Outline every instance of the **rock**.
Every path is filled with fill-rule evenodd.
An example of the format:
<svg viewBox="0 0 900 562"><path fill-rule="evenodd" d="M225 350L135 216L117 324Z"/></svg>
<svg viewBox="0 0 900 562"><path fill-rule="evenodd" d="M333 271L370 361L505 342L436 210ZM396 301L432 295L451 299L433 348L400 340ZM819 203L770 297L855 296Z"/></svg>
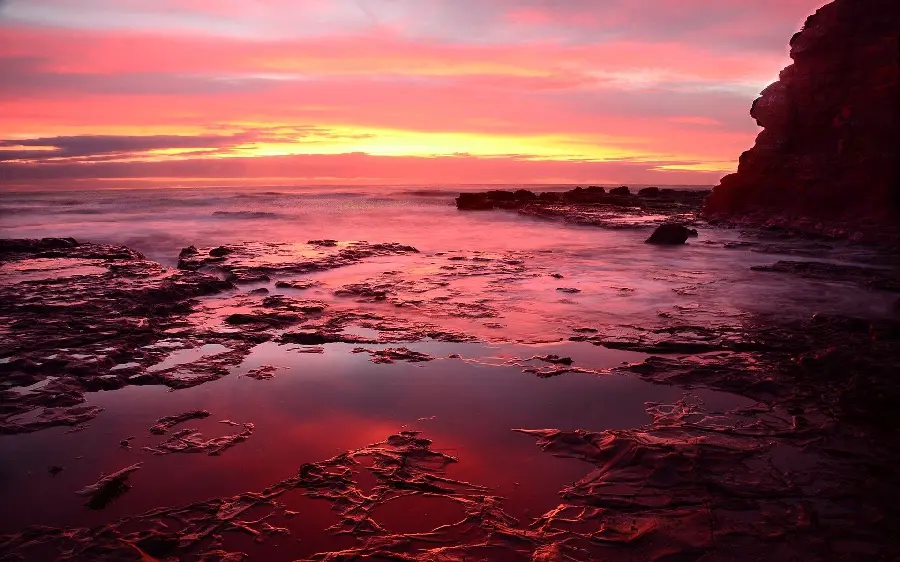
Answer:
<svg viewBox="0 0 900 562"><path fill-rule="evenodd" d="M622 186L611 189L609 193L612 195L630 195L630 189L626 186Z"/></svg>
<svg viewBox="0 0 900 562"><path fill-rule="evenodd" d="M233 252L232 250L224 246L220 246L212 249L209 251L209 255L215 257L220 257L225 256Z"/></svg>
<svg viewBox="0 0 900 562"><path fill-rule="evenodd" d="M543 202L548 202L552 203L559 202L561 199L560 194L553 192L542 192L538 197L539 200Z"/></svg>
<svg viewBox="0 0 900 562"><path fill-rule="evenodd" d="M182 249L179 254L179 260L182 260L193 257L198 255L199 253L198 249L193 245Z"/></svg>
<svg viewBox="0 0 900 562"><path fill-rule="evenodd" d="M648 197L657 197L661 194L660 187L648 187L639 190L638 193L639 196Z"/></svg>
<svg viewBox="0 0 900 562"><path fill-rule="evenodd" d="M644 243L663 245L679 245L685 243L690 234L689 229L682 225L673 223L660 225Z"/></svg>
<svg viewBox="0 0 900 562"><path fill-rule="evenodd" d="M255 325L274 328L281 328L290 326L301 322L302 318L299 315L290 313L270 313L256 312L251 314L245 313L235 313L230 315L225 318L226 323L234 326Z"/></svg>
<svg viewBox="0 0 900 562"><path fill-rule="evenodd" d="M724 177L709 198L704 212L710 216L745 219L755 223L770 221L802 231L826 233L833 236L892 241L900 241L900 103L900 64L898 54L898 30L900 26L900 4L895 0L837 0L819 9L790 41L793 63L780 73L779 81L767 87L751 107L751 115L763 128L753 148L741 155L737 173Z"/></svg>
<svg viewBox="0 0 900 562"><path fill-rule="evenodd" d="M26 253L31 254L43 251L75 247L80 244L73 238L44 238L40 239L0 239L0 255L11 253Z"/></svg>
<svg viewBox="0 0 900 562"><path fill-rule="evenodd" d="M604 188L596 186L594 186L587 188L577 187L574 189L567 192L563 193L563 199L568 202L579 203L594 203L603 201L605 198L606 192Z"/></svg>
<svg viewBox="0 0 900 562"><path fill-rule="evenodd" d="M194 271L209 267L223 273L228 281L236 283L268 282L272 275L300 275L354 264L366 258L419 252L416 248L395 243L372 243L361 241L339 243L333 240L312 240L307 243L312 251L309 255L298 255L296 244L253 242L228 245L226 255L211 255L222 252L218 248L183 250L178 262L178 269Z"/></svg>
<svg viewBox="0 0 900 562"><path fill-rule="evenodd" d="M456 202L457 208L461 210L489 210L499 208L512 209L517 208L525 204L538 200L539 196L529 190L521 189L516 191L498 190L491 190L484 193L462 193L457 197Z"/></svg>
<svg viewBox="0 0 900 562"><path fill-rule="evenodd" d="M535 193L524 189L520 189L514 193L516 201L533 201L539 198Z"/></svg>
<svg viewBox="0 0 900 562"><path fill-rule="evenodd" d="M205 410L194 410L169 416L158 419L156 424L149 429L150 433L157 435L162 435L167 433L170 429L176 425L186 421L206 418L211 415L209 411Z"/></svg>
<svg viewBox="0 0 900 562"><path fill-rule="evenodd" d="M302 345L319 345L339 341L330 335L320 332L299 331L297 332L289 332L282 335L281 341L285 343L290 343Z"/></svg>
<svg viewBox="0 0 900 562"><path fill-rule="evenodd" d="M459 210L490 210L494 208L493 204L484 194L468 193L461 193L456 200L456 205Z"/></svg>
<svg viewBox="0 0 900 562"><path fill-rule="evenodd" d="M388 348L379 350L375 350L359 347L352 350L353 354L368 353L371 357L371 362L378 364L392 364L398 361L403 361L413 363L428 362L434 360L434 357L424 353L411 350L405 347L397 348Z"/></svg>
<svg viewBox="0 0 900 562"><path fill-rule="evenodd" d="M315 281L302 280L290 281L280 280L275 283L275 288L287 288L299 290L307 290L320 284Z"/></svg>
<svg viewBox="0 0 900 562"><path fill-rule="evenodd" d="M128 483L128 478L131 473L141 468L142 463L137 463L110 474L103 477L94 484L86 487L76 492L77 495L86 496L89 498L86 504L88 508L98 510L104 508L130 489L131 487Z"/></svg>

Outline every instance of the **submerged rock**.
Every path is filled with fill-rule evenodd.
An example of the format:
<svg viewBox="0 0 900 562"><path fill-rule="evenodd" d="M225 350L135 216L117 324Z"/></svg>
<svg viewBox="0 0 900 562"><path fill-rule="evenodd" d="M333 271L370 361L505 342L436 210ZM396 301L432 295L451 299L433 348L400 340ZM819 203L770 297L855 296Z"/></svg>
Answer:
<svg viewBox="0 0 900 562"><path fill-rule="evenodd" d="M191 420L202 419L209 417L211 415L209 411L203 410L193 410L184 413L168 416L158 419L156 424L149 429L150 433L158 435L162 435L166 433L173 427L178 424Z"/></svg>
<svg viewBox="0 0 900 562"><path fill-rule="evenodd" d="M691 231L686 227L679 224L670 223L659 226L645 242L649 244L666 245L679 245L684 244L691 235ZM693 234L696 235L696 230Z"/></svg>
<svg viewBox="0 0 900 562"><path fill-rule="evenodd" d="M137 463L117 471L103 477L94 484L86 487L76 492L76 494L88 497L87 503L85 504L88 508L98 510L104 508L126 492L132 488L128 483L128 478L131 473L141 469L142 463Z"/></svg>

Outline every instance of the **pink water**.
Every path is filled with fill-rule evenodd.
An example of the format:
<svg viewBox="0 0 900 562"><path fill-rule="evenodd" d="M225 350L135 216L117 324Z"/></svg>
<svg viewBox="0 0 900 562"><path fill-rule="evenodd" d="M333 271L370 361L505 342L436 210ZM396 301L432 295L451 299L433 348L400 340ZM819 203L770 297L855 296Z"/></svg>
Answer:
<svg viewBox="0 0 900 562"><path fill-rule="evenodd" d="M624 362L641 361L646 355L566 341L578 327L652 325L664 314L682 316L707 327L762 315L802 317L818 311L876 316L889 314L895 296L862 292L854 285L804 280L751 271L751 267L787 257L722 247L742 237L739 231L706 228L685 247L661 248L642 244L653 226L607 230L525 218L509 211L459 213L453 205L451 190L425 195L387 188L367 192L279 188L275 190L150 190L4 194L0 203L0 234L4 237L70 236L82 241L125 244L168 266L174 266L180 248L252 241L291 242L324 239L394 242L416 246L421 254L369 260L354 266L309 275L321 285L302 292L305 297L433 323L476 336L479 342L454 344L426 341L407 346L439 358L429 363L376 365L348 344L328 344L321 355L270 342L258 345L227 378L175 393L160 387L132 387L89 395L88 403L105 409L84 431L69 435L61 427L26 435L0 437L0 496L8 507L0 512L0 531L10 532L29 524L72 526L94 525L156 507L257 490L292 475L300 465L381 440L401 429L421 429L440 449L461 458L451 475L487 486L507 499L507 511L521 518L533 517L559 504L558 490L588 473L592 467L542 454L530 438L511 432L515 428L601 429L634 427L650 421L644 403L677 401L686 390L649 384L631 376L601 373ZM140 450L161 440L146 431L159 417L199 408L213 412L210 418L186 424L214 437L232 430L220 420L255 423L253 438L216 457L176 454L158 457ZM406 297L430 282L429 296L447 296L424 307L398 307L389 302L356 304L335 298L334 289L393 272L416 283ZM73 491L95 482L99 475L141 461L144 467L130 477L133 489L101 512L86 510ZM574 373L544 380L523 372L514 360L549 353L572 357L576 365L601 374ZM340 544L314 532L302 546L285 541L278 560ZM693 391L712 408L749 404L745 398L709 391ZM818 258L852 263L864 257L854 248L836 243ZM465 264L487 257L499 266L486 274L466 275ZM264 364L278 367L274 379L261 381L240 376ZM491 314L462 316L436 302L477 306ZM180 352L174 341L172 364L194 360L205 351ZM459 514L431 513L426 526L433 527ZM414 523L398 510L383 516L401 525ZM65 466L60 476L48 477L49 465ZM134 435L131 451L119 447L120 440ZM310 508L310 521L329 518ZM0 269L0 277L21 273ZM526 274L512 271L524 263ZM40 263L28 275L40 275Z"/></svg>

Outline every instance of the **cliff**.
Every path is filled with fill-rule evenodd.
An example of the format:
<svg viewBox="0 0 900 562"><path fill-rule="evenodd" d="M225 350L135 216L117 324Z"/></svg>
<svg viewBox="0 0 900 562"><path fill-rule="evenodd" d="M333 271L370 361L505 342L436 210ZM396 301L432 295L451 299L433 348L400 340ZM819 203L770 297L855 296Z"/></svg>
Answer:
<svg viewBox="0 0 900 562"><path fill-rule="evenodd" d="M885 237L896 242L900 226L900 97L898 90L900 51L900 0L835 0L808 18L802 30L790 40L792 64L780 72L779 80L765 89L752 107L750 114L762 128L754 147L741 156L737 173L724 177L709 198L705 211L708 216L753 219L804 229L858 237Z"/></svg>

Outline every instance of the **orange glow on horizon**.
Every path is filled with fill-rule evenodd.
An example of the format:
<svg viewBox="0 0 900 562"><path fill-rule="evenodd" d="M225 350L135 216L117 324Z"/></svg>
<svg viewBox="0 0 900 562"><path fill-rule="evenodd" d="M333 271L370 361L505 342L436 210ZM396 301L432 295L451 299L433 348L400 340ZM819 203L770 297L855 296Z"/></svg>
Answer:
<svg viewBox="0 0 900 562"><path fill-rule="evenodd" d="M0 23L0 53L9 85L0 96L0 159L13 179L81 178L87 169L97 171L96 178L170 177L175 168L186 178L205 176L215 162L230 162L220 170L250 174L282 177L421 182L443 177L449 182L559 181L572 184L586 179L660 183L712 183L735 168L738 155L752 144L757 128L747 113L752 100L786 62L784 41L774 44L751 38L753 10L731 6L736 16L683 35L650 33L655 20L616 0L602 11L575 4L551 11L536 7L470 7L459 22L432 26L435 13L406 5L389 25L366 24L357 19L358 9L338 1L313 8L300 4L273 20L216 4L171 0L195 15L179 23L177 11L156 14L157 19L133 20L127 7L105 0L84 9L93 16L65 19L70 7L60 0L39 0L44 10L28 11L26 3L12 1L13 18ZM816 0L787 0L768 21L790 35ZM712 1L698 0L677 9L703 23ZM314 30L281 26L282 20L327 22ZM368 169L334 167L337 157ZM659 3L661 12L675 10L667 1ZM410 172L397 171L401 161ZM231 27L215 27L226 19Z"/></svg>

